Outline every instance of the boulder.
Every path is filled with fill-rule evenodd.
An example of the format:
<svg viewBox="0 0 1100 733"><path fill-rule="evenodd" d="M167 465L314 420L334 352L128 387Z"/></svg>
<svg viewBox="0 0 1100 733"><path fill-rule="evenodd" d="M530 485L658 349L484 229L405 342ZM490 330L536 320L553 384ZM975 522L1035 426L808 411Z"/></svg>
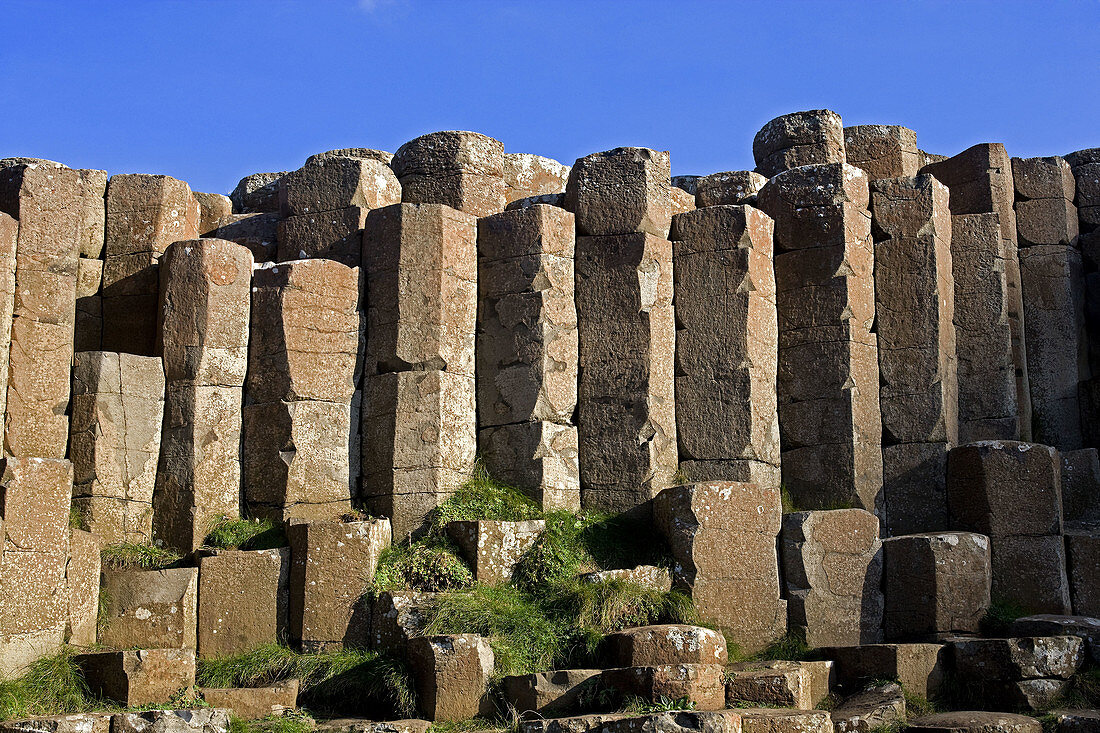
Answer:
<svg viewBox="0 0 1100 733"><path fill-rule="evenodd" d="M681 663L652 666L638 666L604 670L601 676L601 687L614 691L624 698L636 697L649 702L660 702L664 699L675 701L686 699L689 708L707 711L721 710L725 707L724 668L722 664L700 664Z"/></svg>
<svg viewBox="0 0 1100 733"><path fill-rule="evenodd" d="M754 202L756 195L767 182L767 178L753 171L731 171L710 174L699 178L695 181L695 203L698 208L722 205L733 205L750 204Z"/></svg>
<svg viewBox="0 0 1100 733"><path fill-rule="evenodd" d="M583 573L579 577L582 582L591 583L598 583L610 581L620 581L641 586L648 589L660 592L669 592L672 588L672 575L670 570L666 568L647 565L641 565L634 568L624 569L616 569Z"/></svg>
<svg viewBox="0 0 1100 733"><path fill-rule="evenodd" d="M542 195L564 193L569 173L569 167L549 158L532 154L504 153L502 159L506 201L510 203L519 199Z"/></svg>
<svg viewBox="0 0 1100 733"><path fill-rule="evenodd" d="M743 733L834 733L830 713L822 710L797 710L757 707L755 708L740 708L736 711L741 717L742 729Z"/></svg>
<svg viewBox="0 0 1100 733"><path fill-rule="evenodd" d="M279 213L279 181L289 173L285 172L258 173L247 176L240 181L229 196L234 206L234 214Z"/></svg>
<svg viewBox="0 0 1100 733"><path fill-rule="evenodd" d="M217 229L219 221L233 213L233 204L229 197L222 194L212 193L192 192L199 205L199 224L198 231L200 236L209 236Z"/></svg>
<svg viewBox="0 0 1100 733"><path fill-rule="evenodd" d="M603 670L570 669L503 677L501 684L504 698L520 715L533 711L544 717L566 715L578 711L586 699L598 689Z"/></svg>
<svg viewBox="0 0 1100 733"><path fill-rule="evenodd" d="M669 153L644 148L626 147L588 155L577 160L570 171L565 193L565 208L575 213L578 236L602 236L644 233L660 238L667 237L671 218Z"/></svg>
<svg viewBox="0 0 1100 733"><path fill-rule="evenodd" d="M74 714L5 721L0 724L0 733L110 733L110 727L112 715L108 713L80 713Z"/></svg>
<svg viewBox="0 0 1100 733"><path fill-rule="evenodd" d="M871 686L856 694L845 699L836 707L831 710L835 733L868 733L872 731L903 724L906 718L906 703L904 693L900 685L896 683L887 683Z"/></svg>
<svg viewBox="0 0 1100 733"><path fill-rule="evenodd" d="M1013 637L1036 636L1077 636L1084 641L1089 655L1094 663L1100 661L1100 619L1083 616L1076 616L1045 614L1020 617L1013 621L1007 632Z"/></svg>
<svg viewBox="0 0 1100 733"><path fill-rule="evenodd" d="M741 707L747 704L764 706L787 707L803 710L815 709L829 693L833 662L806 662L771 661L735 663L727 669L726 682L726 705L730 707Z"/></svg>
<svg viewBox="0 0 1100 733"><path fill-rule="evenodd" d="M1018 714L976 711L955 711L929 715L909 721L907 730L922 733L1040 733L1043 729L1039 720Z"/></svg>
<svg viewBox="0 0 1100 733"><path fill-rule="evenodd" d="M327 158L311 158L302 168L284 175L279 182L278 191L280 212L284 217L316 214L354 207L369 209L380 208L401 202L401 186L393 172L386 163L374 159L334 156Z"/></svg>
<svg viewBox="0 0 1100 733"><path fill-rule="evenodd" d="M768 122L755 136L753 142L753 152L757 172L769 178L787 170L802 166L826 163L843 163L845 159L845 144L843 123L839 115L829 110L810 110L783 115Z"/></svg>
<svg viewBox="0 0 1100 733"><path fill-rule="evenodd" d="M1046 637L986 638L956 639L952 642L954 665L957 674L967 682L980 681L1005 682L1041 678L1069 679L1083 664L1086 656L1084 642L1076 636L1050 636Z"/></svg>
<svg viewBox="0 0 1100 733"><path fill-rule="evenodd" d="M230 729L230 716L228 711L215 708L204 708L192 710L157 710L135 713L119 713L112 718L112 733L227 733Z"/></svg>
<svg viewBox="0 0 1100 733"><path fill-rule="evenodd" d="M214 238L228 240L246 247L252 252L256 262L266 262L275 260L277 256L278 232L278 223L282 220L277 213L251 213L249 214L234 214L219 220L218 227L209 235Z"/></svg>
<svg viewBox="0 0 1100 733"><path fill-rule="evenodd" d="M495 139L474 132L456 131L444 131L424 135L406 143L397 150L391 162L392 169L400 180L403 202L414 204L443 204L479 218L502 211L506 202L503 144Z"/></svg>
<svg viewBox="0 0 1100 733"><path fill-rule="evenodd" d="M202 699L212 707L229 710L236 717L246 720L251 720L281 716L285 713L296 709L299 689L299 679L290 679L266 687L221 689L204 687L199 689Z"/></svg>
<svg viewBox="0 0 1100 733"><path fill-rule="evenodd" d="M915 176L922 163L916 140L916 133L911 129L894 125L857 125L843 128L846 158L847 162L864 170L872 181L886 179Z"/></svg>
<svg viewBox="0 0 1100 733"><path fill-rule="evenodd" d="M361 264L362 252L362 231L371 208L352 206L329 211L325 211L287 217L279 220L275 225L275 259L283 262L301 259L323 259L337 261L350 267L357 267Z"/></svg>
<svg viewBox="0 0 1100 733"><path fill-rule="evenodd" d="M685 733L704 730L716 733L738 733L742 730L740 711L703 711L686 710L653 713L639 716L624 717L607 721L600 729L609 733L656 733L661 730L670 733Z"/></svg>

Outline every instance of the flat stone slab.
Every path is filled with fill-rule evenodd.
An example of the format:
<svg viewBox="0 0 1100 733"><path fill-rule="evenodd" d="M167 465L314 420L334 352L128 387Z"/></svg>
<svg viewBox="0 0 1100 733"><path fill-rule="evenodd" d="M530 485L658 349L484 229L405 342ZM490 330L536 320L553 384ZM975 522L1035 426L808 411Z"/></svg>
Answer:
<svg viewBox="0 0 1100 733"><path fill-rule="evenodd" d="M956 711L925 716L909 722L908 730L920 733L940 733L947 731L954 733L1041 733L1043 725L1037 720L1027 716L1005 713L978 711Z"/></svg>

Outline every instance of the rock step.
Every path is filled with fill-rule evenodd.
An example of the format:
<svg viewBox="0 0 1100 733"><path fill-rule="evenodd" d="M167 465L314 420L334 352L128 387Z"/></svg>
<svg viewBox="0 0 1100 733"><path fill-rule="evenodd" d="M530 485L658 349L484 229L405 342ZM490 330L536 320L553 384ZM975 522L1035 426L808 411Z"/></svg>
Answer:
<svg viewBox="0 0 1100 733"><path fill-rule="evenodd" d="M982 711L954 711L921 717L909 723L908 731L918 733L1041 733L1042 725L1038 720L1024 715Z"/></svg>
<svg viewBox="0 0 1100 733"><path fill-rule="evenodd" d="M714 711L671 711L641 715L621 714L593 714L561 718L554 718L523 721L520 725L520 733L645 733L687 731L704 731L711 733L833 733L830 713L818 710L788 710L765 708L746 708Z"/></svg>
<svg viewBox="0 0 1100 733"><path fill-rule="evenodd" d="M90 713L33 718L0 722L0 733L153 733L228 733L230 725L230 711L217 708L203 708L180 710L159 710L131 713Z"/></svg>

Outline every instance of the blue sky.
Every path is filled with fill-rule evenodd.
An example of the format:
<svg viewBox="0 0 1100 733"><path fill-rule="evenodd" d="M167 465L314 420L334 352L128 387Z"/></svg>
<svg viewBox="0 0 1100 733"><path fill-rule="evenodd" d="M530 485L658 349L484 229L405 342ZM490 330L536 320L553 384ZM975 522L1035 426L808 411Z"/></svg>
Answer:
<svg viewBox="0 0 1100 733"><path fill-rule="evenodd" d="M949 155L980 141L1003 141L1013 156L1052 155L1100 144L1100 0L1035 2L673 2L386 0L242 1L0 0L0 91L0 156L25 155L56 159L75 167L175 175L199 190L227 192L246 173L297 168L309 154L334 147L360 146L394 150L413 136L440 129L474 129L502 140L508 151L544 154L568 164L580 156L624 144L670 150L674 175L752 168L751 140L763 122L785 112L823 107L839 111L846 124L902 124L916 129L921 148Z"/></svg>

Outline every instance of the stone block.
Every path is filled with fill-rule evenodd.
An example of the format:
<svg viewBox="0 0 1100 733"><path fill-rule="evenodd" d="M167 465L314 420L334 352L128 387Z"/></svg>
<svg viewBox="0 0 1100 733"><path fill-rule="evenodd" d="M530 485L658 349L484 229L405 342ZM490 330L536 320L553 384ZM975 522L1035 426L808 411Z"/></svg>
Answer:
<svg viewBox="0 0 1100 733"><path fill-rule="evenodd" d="M488 695L488 685L494 669L494 654L487 640L474 634L459 634L448 636L417 637L409 641L408 661L415 684L420 711L427 719L437 722L464 720L475 716L491 714L493 707Z"/></svg>
<svg viewBox="0 0 1100 733"><path fill-rule="evenodd" d="M728 660L726 642L721 633L707 628L682 624L665 624L630 628L607 635L604 640L605 648L611 665L621 667L652 667L684 664L689 665L726 664Z"/></svg>
<svg viewBox="0 0 1100 733"><path fill-rule="evenodd" d="M505 198L507 203L529 197L564 192L570 168L550 158L531 154L504 153L502 157L502 169L505 187Z"/></svg>
<svg viewBox="0 0 1100 733"><path fill-rule="evenodd" d="M670 190L671 215L675 216L677 214L690 212L696 209L695 198L683 190L673 186Z"/></svg>
<svg viewBox="0 0 1100 733"><path fill-rule="evenodd" d="M354 207L373 209L401 203L401 186L389 165L376 159L334 156L329 158L313 157L301 168L283 175L278 186L280 213L285 217L315 214Z"/></svg>
<svg viewBox="0 0 1100 733"><path fill-rule="evenodd" d="M1073 612L1078 615L1095 617L1100 616L1100 531L1083 531L1076 529L1067 529L1065 540L1068 578L1070 586Z"/></svg>
<svg viewBox="0 0 1100 733"><path fill-rule="evenodd" d="M1055 719L1058 733L1090 733L1100 728L1100 711L1094 710L1056 710L1051 713Z"/></svg>
<svg viewBox="0 0 1100 733"><path fill-rule="evenodd" d="M575 426L543 421L533 421L482 428L478 433L479 452L487 472L496 479L523 491L545 509L579 510L581 505L578 447L578 431Z"/></svg>
<svg viewBox="0 0 1100 733"><path fill-rule="evenodd" d="M872 181L886 179L916 176L918 168L922 165L914 131L908 128L894 125L857 125L843 128L845 153L847 162L864 170Z"/></svg>
<svg viewBox="0 0 1100 733"><path fill-rule="evenodd" d="M699 178L695 182L695 203L699 208L723 205L753 204L756 195L767 182L767 178L753 171L731 171L710 174Z"/></svg>
<svg viewBox="0 0 1100 733"><path fill-rule="evenodd" d="M19 221L0 211L0 323L7 324L11 322L14 310L16 281L15 276ZM0 330L0 412L6 413L7 396L11 343L11 329L3 326ZM3 439L5 420L0 420L0 443Z"/></svg>
<svg viewBox="0 0 1100 733"><path fill-rule="evenodd" d="M306 259L319 259L334 260L350 267L358 267L361 263L363 247L362 232L370 209L361 207L347 207L339 209L285 217L276 223L276 260L283 261Z"/></svg>
<svg viewBox="0 0 1100 733"><path fill-rule="evenodd" d="M1057 449L1037 444L1008 441L981 441L951 449L948 462L948 501L953 524L963 529L996 537L1019 535L1044 535L1059 534L1062 530L1061 507L1061 460Z"/></svg>
<svg viewBox="0 0 1100 733"><path fill-rule="evenodd" d="M1093 210L1100 205L1100 161L1078 165L1071 169L1075 180L1075 197L1073 201L1078 208L1079 213L1083 210ZM1081 234L1092 230L1085 227L1089 222L1081 221Z"/></svg>
<svg viewBox="0 0 1100 733"><path fill-rule="evenodd" d="M577 160L571 169L565 192L565 208L575 213L578 236L600 236L644 233L660 238L667 237L671 219L670 168L668 153L645 148L625 147L589 155Z"/></svg>
<svg viewBox="0 0 1100 733"><path fill-rule="evenodd" d="M906 703L902 687L895 683L886 683L870 687L846 699L830 711L833 720L835 733L867 733L887 727L903 724L906 718Z"/></svg>
<svg viewBox="0 0 1100 733"><path fill-rule="evenodd" d="M66 567L66 578L68 621L66 633L69 645L82 647L91 647L97 643L97 629L99 606L102 540L99 536L77 529L71 530L69 558Z"/></svg>
<svg viewBox="0 0 1100 733"><path fill-rule="evenodd" d="M1083 641L1076 636L1043 636L990 639L975 638L967 639L957 639L952 642L954 667L963 684L986 681L1005 682L1041 678L1069 679L1084 663L1086 655Z"/></svg>
<svg viewBox="0 0 1100 733"><path fill-rule="evenodd" d="M1008 309L1011 296L1007 282L1006 259L1008 254L997 214L952 215L951 248L955 303L954 317L958 366L959 400L959 442L965 443L977 440L1018 440L1023 433L1019 404L1012 330Z"/></svg>
<svg viewBox="0 0 1100 733"><path fill-rule="evenodd" d="M1100 619L1090 617L1047 614L1039 614L1019 618L1012 622L1007 632L1012 637L1035 636L1076 636L1085 641L1089 655L1094 663L1100 658Z"/></svg>
<svg viewBox="0 0 1100 733"><path fill-rule="evenodd" d="M279 181L289 173L284 171L252 174L241 179L229 196L234 206L234 213L239 214L262 213L277 213L279 209Z"/></svg>
<svg viewBox="0 0 1100 733"><path fill-rule="evenodd" d="M76 353L74 360L70 453L74 470L73 496L80 513L81 526L101 536L108 544L122 542L147 542L152 540L152 504L161 439L165 389L161 358L113 352L88 351ZM115 506L115 511L95 511L94 499L114 499L110 504L126 503L125 507Z"/></svg>
<svg viewBox="0 0 1100 733"><path fill-rule="evenodd" d="M1061 485L1064 522L1085 521L1092 521L1100 519L1100 457L1095 447L1070 451L1061 451Z"/></svg>
<svg viewBox="0 0 1100 733"><path fill-rule="evenodd" d="M233 715L244 720L254 720L272 717L279 717L296 709L300 683L296 678L265 687L220 689L204 687L199 689L203 700L212 707L231 711Z"/></svg>
<svg viewBox="0 0 1100 733"><path fill-rule="evenodd" d="M895 536L933 531L937 528L949 526L947 507L946 476L948 455L951 447L950 443L934 443L922 442L883 446L882 453L884 484L883 489L886 512L886 535Z"/></svg>
<svg viewBox="0 0 1100 733"><path fill-rule="evenodd" d="M346 647L367 647L370 639L370 605L366 592L373 579L381 553L391 542L390 520L373 519L361 522L318 521L314 522L291 522L287 530L292 559L289 590L289 621L290 637L299 642L307 652Z"/></svg>
<svg viewBox="0 0 1100 733"><path fill-rule="evenodd" d="M102 259L104 248L106 209L105 196L109 176L105 170L78 170L81 182L81 197L82 201L80 245L79 252L81 258Z"/></svg>
<svg viewBox="0 0 1100 733"><path fill-rule="evenodd" d="M309 156L306 160L306 164L310 165L318 162L340 157L346 158L363 159L373 160L388 165L390 164L393 158L393 154L386 151L374 149L357 147L353 148L334 149Z"/></svg>
<svg viewBox="0 0 1100 733"><path fill-rule="evenodd" d="M428 613L437 594L411 591L385 591L375 596L372 606L371 627L371 648L376 651L398 657L404 657L407 651L409 639L421 635L428 622Z"/></svg>
<svg viewBox="0 0 1100 733"><path fill-rule="evenodd" d="M503 677L501 686L505 700L521 714L535 712L544 717L554 717L579 712L587 698L596 692L603 670L593 669L569 669Z"/></svg>
<svg viewBox="0 0 1100 733"><path fill-rule="evenodd" d="M770 180L758 193L756 205L776 221L775 244L777 251L788 251L836 245L864 237L862 231L868 226L869 183L866 173L859 168L841 163L807 166L785 171Z"/></svg>
<svg viewBox="0 0 1100 733"><path fill-rule="evenodd" d="M928 715L910 721L906 729L918 733L1041 733L1043 727L1039 720L1019 714L977 711L956 711Z"/></svg>
<svg viewBox="0 0 1100 733"><path fill-rule="evenodd" d="M883 563L878 518L869 512L858 509L802 512L784 515L780 546L790 627L801 630L810 647L832 646L880 642L882 638L883 596L881 591Z"/></svg>
<svg viewBox="0 0 1100 733"><path fill-rule="evenodd" d="M73 470L70 461L63 459L25 458L9 456L0 460L0 515L4 521L0 525L4 537L3 552L50 553L58 552L68 554L68 506L72 488Z"/></svg>
<svg viewBox="0 0 1100 733"><path fill-rule="evenodd" d="M875 300L880 386L879 394L884 443L957 442L957 412L958 396L951 244L951 225L948 190L930 175L876 180L871 186L871 208L873 213Z"/></svg>
<svg viewBox="0 0 1100 733"><path fill-rule="evenodd" d="M47 648L47 653L54 652L66 625L68 602L65 573L67 560L65 544L50 552L5 550L0 565L0 580L3 584L0 594L0 638L8 638L16 649L24 647L29 655L43 644L44 640L52 640L53 648ZM38 659L38 654L25 659L28 663ZM18 658L21 654L14 650L11 654ZM10 543L10 536L4 540Z"/></svg>
<svg viewBox="0 0 1100 733"><path fill-rule="evenodd" d="M1088 376L1087 336L1085 326L1085 302L1084 279L1080 252L1071 245L1052 244L1032 246L1020 250L1019 258L1024 295L1024 318L1032 410L1033 440L1064 450L1073 450L1083 447L1079 383Z"/></svg>
<svg viewBox="0 0 1100 733"><path fill-rule="evenodd" d="M1025 248L1042 245L1056 245L1071 246L1076 245L1079 235L1078 210L1070 201L1058 198L1034 199L1016 202L1016 214L1018 238L1020 248Z"/></svg>
<svg viewBox="0 0 1100 733"><path fill-rule="evenodd" d="M234 214L219 220L218 226L210 236L239 244L249 249L252 253L256 262L274 261L277 257L278 225L281 219L277 213L254 213L250 214Z"/></svg>
<svg viewBox="0 0 1100 733"><path fill-rule="evenodd" d="M339 718L327 720L316 721L314 730L329 733L426 733L431 726L429 721L417 719L407 719L377 722L362 718Z"/></svg>
<svg viewBox="0 0 1100 733"><path fill-rule="evenodd" d="M93 694L107 698L127 707L168 704L182 689L194 686L196 668L195 653L193 649L155 648L129 651L104 651L77 655L72 659L87 681ZM111 731L118 730L113 724Z"/></svg>
<svg viewBox="0 0 1100 733"><path fill-rule="evenodd" d="M473 520L449 522L446 526L446 533L459 547L471 568L478 583L489 585L507 584L511 579L516 566L545 530L545 520L509 521Z"/></svg>
<svg viewBox="0 0 1100 733"><path fill-rule="evenodd" d="M1031 613L1042 613L1069 614L1071 606L1069 581L1066 570L1065 543L1061 535L1014 536L991 537L992 597L1016 603Z"/></svg>
<svg viewBox="0 0 1100 733"><path fill-rule="evenodd" d="M665 489L653 502L654 523L669 543L675 560L674 585L691 594L702 619L715 624L749 652L762 648L786 630L786 604L780 597L778 564L775 547L781 524L781 505L778 486L727 482L708 482Z"/></svg>
<svg viewBox="0 0 1100 733"><path fill-rule="evenodd" d="M199 576L197 649L200 657L213 658L245 652L264 644L277 643L287 637L289 575L291 558L289 548L256 551L220 550L199 560Z"/></svg>
<svg viewBox="0 0 1100 733"><path fill-rule="evenodd" d="M698 180L703 176L695 175L671 176L671 187L678 188L694 196L697 191Z"/></svg>
<svg viewBox="0 0 1100 733"><path fill-rule="evenodd" d="M583 506L602 511L621 512L636 508L672 482L677 468L674 380L675 325L673 307L672 243L651 234L638 233L615 236L577 238L576 286L580 364L584 364L579 383L578 422Z"/></svg>
<svg viewBox="0 0 1100 733"><path fill-rule="evenodd" d="M611 719L605 721L599 728L607 733L655 733L659 731L667 731L671 733L686 733L690 731L707 730L716 733L738 733L742 730L740 711L701 711L688 710L653 713L637 716L603 716Z"/></svg>
<svg viewBox="0 0 1100 733"><path fill-rule="evenodd" d="M108 713L79 713L74 714L6 721L0 724L0 732L5 733L109 733L112 715Z"/></svg>
<svg viewBox="0 0 1100 733"><path fill-rule="evenodd" d="M538 718L531 720L520 720L520 730L524 733L595 733L610 724L637 718L628 713L592 713L588 714L561 718Z"/></svg>
<svg viewBox="0 0 1100 733"><path fill-rule="evenodd" d="M561 208L565 208L565 193L555 193L553 194L545 194L518 199L506 205L504 210L512 210L528 208L539 205L546 205Z"/></svg>
<svg viewBox="0 0 1100 733"><path fill-rule="evenodd" d="M811 110L784 115L767 122L755 136L753 142L753 152L757 172L769 178L789 169L816 164L845 162L845 141L843 124L840 116L829 110Z"/></svg>
<svg viewBox="0 0 1100 733"><path fill-rule="evenodd" d="M824 655L834 661L838 684L849 690L856 690L867 680L897 680L906 690L929 699L938 697L950 663L949 650L945 645L933 643L905 643L901 644L880 644L856 646L832 647L824 650Z"/></svg>
<svg viewBox="0 0 1100 733"><path fill-rule="evenodd" d="M777 367L777 338L776 293L771 254L773 223L766 214L747 206L713 206L674 217L672 237L677 300L676 369L677 429L680 459L696 462L753 460L776 466L780 465L779 426L775 390Z"/></svg>
<svg viewBox="0 0 1100 733"><path fill-rule="evenodd" d="M668 664L668 665L633 667L605 670L601 676L601 688L615 692L621 699L638 698L648 702L659 702L663 699L672 700L687 700L689 708L707 711L722 710L725 706L724 681L724 666L716 664Z"/></svg>
<svg viewBox="0 0 1100 733"><path fill-rule="evenodd" d="M642 565L627 569L617 569L583 573L579 577L582 582L591 583L600 583L610 581L620 581L637 585L659 592L669 592L672 588L672 575L670 569L648 565Z"/></svg>
<svg viewBox="0 0 1100 733"><path fill-rule="evenodd" d="M477 231L474 216L444 206L403 204L370 212L363 237L364 265L367 277L367 374L412 370L443 370L473 378L477 311Z"/></svg>
<svg viewBox="0 0 1100 733"><path fill-rule="evenodd" d="M474 466L476 455L476 410L473 378L442 371L407 371L368 376L365 381L362 432L363 494L370 512L391 518L395 539L403 539L420 530L429 511L441 503L464 483Z"/></svg>
<svg viewBox="0 0 1100 733"><path fill-rule="evenodd" d="M150 571L104 568L102 589L103 609L100 621L99 642L107 646L122 649L136 648L149 649L181 649L194 651L196 646L198 579L200 571L196 568L180 568Z"/></svg>
<svg viewBox="0 0 1100 733"><path fill-rule="evenodd" d="M222 194L212 193L192 192L199 206L199 224L198 231L200 236L211 236L216 229L220 220L233 214L233 204L229 197Z"/></svg>
<svg viewBox="0 0 1100 733"><path fill-rule="evenodd" d="M743 708L736 711L741 718L742 729L743 733L832 733L833 726L829 712L821 710L794 710L761 707L763 708Z"/></svg>
<svg viewBox="0 0 1100 733"><path fill-rule="evenodd" d="M230 716L228 710L213 708L201 708L188 710L154 710L136 713L120 713L112 718L112 733L230 733Z"/></svg>
<svg viewBox="0 0 1100 733"><path fill-rule="evenodd" d="M1063 158L1055 156L1050 157L1016 158L1011 159L1014 188L1017 199L1022 200L1059 198L1073 203L1075 196L1075 179L1070 164Z"/></svg>
<svg viewBox="0 0 1100 733"><path fill-rule="evenodd" d="M57 627L38 631L11 633L0 632L0 679L15 679L25 674L33 663L42 658L57 654L62 649L64 629Z"/></svg>
<svg viewBox="0 0 1100 733"><path fill-rule="evenodd" d="M402 202L414 204L442 204L480 218L502 211L506 202L503 144L495 139L473 132L457 131L442 131L421 136L402 145L395 153L391 165L401 184Z"/></svg>
<svg viewBox="0 0 1100 733"><path fill-rule="evenodd" d="M752 704L765 706L786 707L802 710L813 710L828 696L832 662L810 662L766 661L735 663L727 669L726 696L726 705L730 707L741 707Z"/></svg>
<svg viewBox="0 0 1100 733"><path fill-rule="evenodd" d="M884 633L887 640L903 640L950 632L977 631L982 618L990 604L990 540L982 535L964 532L946 532L893 537L883 541L885 610L884 617Z"/></svg>

